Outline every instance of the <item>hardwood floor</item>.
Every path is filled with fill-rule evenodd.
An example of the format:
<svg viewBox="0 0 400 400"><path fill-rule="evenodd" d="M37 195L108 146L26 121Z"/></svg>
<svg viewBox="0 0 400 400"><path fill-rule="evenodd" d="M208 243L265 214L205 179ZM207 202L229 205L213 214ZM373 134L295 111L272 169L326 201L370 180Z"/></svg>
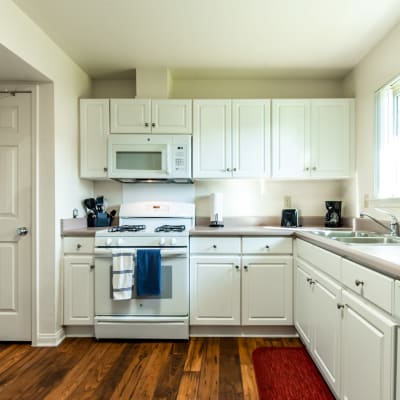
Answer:
<svg viewBox="0 0 400 400"><path fill-rule="evenodd" d="M132 399L138 400L155 399L172 399L249 400L258 399L257 390L252 363L252 351L259 346L274 346L297 347L302 345L298 339L231 338L192 338L188 341L99 341L87 338L69 338L56 348L34 348L27 344L14 344L0 343L0 400L24 400L101 399L107 400Z"/></svg>

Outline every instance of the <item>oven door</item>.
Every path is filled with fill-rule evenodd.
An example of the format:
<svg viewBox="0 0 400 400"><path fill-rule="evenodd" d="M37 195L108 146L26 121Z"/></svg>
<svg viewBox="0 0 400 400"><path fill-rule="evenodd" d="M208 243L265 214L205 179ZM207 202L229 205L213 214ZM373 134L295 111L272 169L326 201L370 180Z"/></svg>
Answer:
<svg viewBox="0 0 400 400"><path fill-rule="evenodd" d="M133 292L133 298L129 300L113 300L111 282L112 262L111 249L96 249L95 254L95 316L187 316L189 308L188 257L187 248L175 248L161 249L161 250L161 295L156 297L141 297L137 296L135 286ZM136 253L136 249L124 249L124 253L132 251L133 256Z"/></svg>

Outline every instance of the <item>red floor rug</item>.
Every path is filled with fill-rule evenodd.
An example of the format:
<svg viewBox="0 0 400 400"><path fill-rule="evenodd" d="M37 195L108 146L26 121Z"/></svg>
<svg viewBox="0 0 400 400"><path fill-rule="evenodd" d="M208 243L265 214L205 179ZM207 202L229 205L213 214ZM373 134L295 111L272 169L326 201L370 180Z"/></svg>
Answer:
<svg viewBox="0 0 400 400"><path fill-rule="evenodd" d="M252 354L253 361L260 400L334 400L334 397L305 349L303 348L259 347Z"/></svg>

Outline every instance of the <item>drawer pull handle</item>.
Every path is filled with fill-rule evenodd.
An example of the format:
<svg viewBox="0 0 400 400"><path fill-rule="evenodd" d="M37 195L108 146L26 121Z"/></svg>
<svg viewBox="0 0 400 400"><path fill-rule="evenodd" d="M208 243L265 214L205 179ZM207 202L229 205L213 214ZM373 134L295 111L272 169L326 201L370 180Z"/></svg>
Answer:
<svg viewBox="0 0 400 400"><path fill-rule="evenodd" d="M212 247L215 249L217 248L217 245L214 244Z"/></svg>
<svg viewBox="0 0 400 400"><path fill-rule="evenodd" d="M364 281L361 281L357 279L355 280L355 284L358 288L358 286L363 286L364 285Z"/></svg>
<svg viewBox="0 0 400 400"><path fill-rule="evenodd" d="M76 247L78 250L82 248L82 246L79 242Z"/></svg>

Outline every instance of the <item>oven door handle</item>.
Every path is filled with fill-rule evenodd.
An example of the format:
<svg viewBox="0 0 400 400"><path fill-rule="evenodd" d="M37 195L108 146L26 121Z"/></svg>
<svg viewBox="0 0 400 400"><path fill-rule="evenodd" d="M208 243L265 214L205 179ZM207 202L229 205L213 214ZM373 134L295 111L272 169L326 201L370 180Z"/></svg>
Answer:
<svg viewBox="0 0 400 400"><path fill-rule="evenodd" d="M162 258L173 257L183 256L187 256L188 252L187 248L175 248L173 249L161 249L160 252ZM108 248L95 248L94 253L95 253L95 257L112 257L113 251L112 249ZM133 256L136 256L136 250L138 249L126 248L122 248L118 249L118 250L114 248L114 250L115 250L126 253L132 253Z"/></svg>

